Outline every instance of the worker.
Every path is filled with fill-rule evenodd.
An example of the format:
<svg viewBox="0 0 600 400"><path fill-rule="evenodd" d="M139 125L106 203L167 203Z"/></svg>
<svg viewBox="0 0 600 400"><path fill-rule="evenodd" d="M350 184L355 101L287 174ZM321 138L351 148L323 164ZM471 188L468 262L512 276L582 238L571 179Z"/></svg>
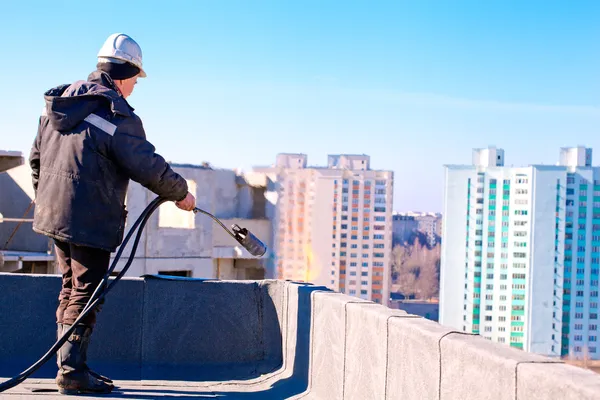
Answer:
<svg viewBox="0 0 600 400"><path fill-rule="evenodd" d="M45 104L29 159L35 193L35 207L33 231L53 238L59 268L62 274L62 283L56 315L58 337L73 325L107 271L111 255L122 242L127 214L125 200L130 179L139 183L159 196L173 201L181 210L194 210L196 199L188 190L186 180L176 173L147 139L142 123L126 99L131 95L139 78L146 77L142 62L142 49L130 36L119 33L110 35L99 51L96 68L87 79L55 87L44 93ZM115 388L111 380L92 371L87 364L87 350L96 322L96 309L83 319L57 354L58 373L55 380L62 394L94 393L109 393Z"/></svg>

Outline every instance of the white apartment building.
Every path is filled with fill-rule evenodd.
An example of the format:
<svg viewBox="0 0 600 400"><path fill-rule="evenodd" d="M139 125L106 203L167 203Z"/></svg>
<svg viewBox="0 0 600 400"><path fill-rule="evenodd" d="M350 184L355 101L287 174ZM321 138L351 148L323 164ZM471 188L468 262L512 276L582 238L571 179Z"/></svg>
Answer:
<svg viewBox="0 0 600 400"><path fill-rule="evenodd" d="M478 333L489 339L532 352L556 357L565 356L600 358L598 307L600 251L600 168L591 166L592 149L581 147L561 149L560 162L555 166L534 165L526 167L504 167L504 150L492 148L474 150L473 166L446 165L440 292L440 323L462 331Z"/></svg>
<svg viewBox="0 0 600 400"><path fill-rule="evenodd" d="M275 166L263 168L254 168L254 173L266 173L273 184L266 196L274 205L272 218L273 224L274 264L273 277L308 282L325 286L337 291L388 305L391 273L393 181L393 172L370 170L370 156L364 155L329 155L327 167L308 166L306 154L278 154Z"/></svg>

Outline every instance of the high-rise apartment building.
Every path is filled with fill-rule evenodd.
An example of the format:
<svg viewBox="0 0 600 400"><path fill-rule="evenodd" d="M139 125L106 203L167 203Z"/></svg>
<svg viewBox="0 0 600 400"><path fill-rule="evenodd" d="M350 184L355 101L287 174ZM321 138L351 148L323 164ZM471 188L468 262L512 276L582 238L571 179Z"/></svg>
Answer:
<svg viewBox="0 0 600 400"><path fill-rule="evenodd" d="M308 166L306 154L278 154L275 166L266 168L254 168L255 173L265 173L272 184L271 190L266 197L274 203L273 224L274 244L273 277L315 283L351 295L388 305L391 274L393 175L391 171L370 170L370 157L366 155L329 155L327 167Z"/></svg>
<svg viewBox="0 0 600 400"><path fill-rule="evenodd" d="M473 165L467 166L446 166L440 292L440 323L462 331L478 333L489 339L529 351L550 356L567 356L600 358L598 306L600 253L600 168L591 166L591 148L561 148L560 161L556 166L536 165L521 168L504 167L504 155L501 149L490 148L474 150Z"/></svg>

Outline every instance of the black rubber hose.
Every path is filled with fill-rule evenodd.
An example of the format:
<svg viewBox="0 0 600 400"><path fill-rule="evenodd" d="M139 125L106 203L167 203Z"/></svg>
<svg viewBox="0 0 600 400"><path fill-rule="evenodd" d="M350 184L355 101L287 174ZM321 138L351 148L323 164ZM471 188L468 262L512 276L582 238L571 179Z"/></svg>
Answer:
<svg viewBox="0 0 600 400"><path fill-rule="evenodd" d="M52 357L64 344L80 322L84 318L103 300L106 295L123 276L127 271L132 263L145 225L153 212L163 203L168 200L157 196L146 208L138 218L130 229L126 237L123 241L110 267L88 302L84 309L68 330L64 332L62 337L35 363L25 370L16 376L0 384L0 393L16 386L21 383L37 370ZM111 274L114 270L127 244L136 230L137 227L137 233L128 260L124 267L111 283L107 285Z"/></svg>
<svg viewBox="0 0 600 400"><path fill-rule="evenodd" d="M142 232L149 218L156 209L167 200L159 197L157 197L146 207L130 229L122 243L111 265L108 269L105 275L87 303L82 312L87 311L87 307L92 308L91 303L94 302L99 293L102 293L112 273L116 267L128 242L138 226L137 235L132 246L131 252L127 262L124 267L111 284L106 292L115 285L117 281L121 279L127 271L133 261Z"/></svg>

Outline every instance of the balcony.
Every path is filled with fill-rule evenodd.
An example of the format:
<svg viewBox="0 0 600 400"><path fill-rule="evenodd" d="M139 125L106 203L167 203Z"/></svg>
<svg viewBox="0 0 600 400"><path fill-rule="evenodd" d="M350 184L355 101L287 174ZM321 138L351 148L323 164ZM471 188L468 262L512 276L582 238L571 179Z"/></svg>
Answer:
<svg viewBox="0 0 600 400"><path fill-rule="evenodd" d="M251 281L206 281L190 278L148 276L141 278L124 278L108 296L90 347L89 361L92 368L115 379L118 387L111 395L97 398L149 399L167 397L183 398L266 399L461 399L574 399L583 400L600 399L600 375L555 360L527 353L487 341L478 336L456 332L425 319L315 286L275 280ZM21 371L40 357L55 341L54 314L60 282L59 276L0 274L0 376L9 377ZM55 363L52 359L28 381L2 394L2 398L64 398L55 392L43 391L54 389Z"/></svg>

